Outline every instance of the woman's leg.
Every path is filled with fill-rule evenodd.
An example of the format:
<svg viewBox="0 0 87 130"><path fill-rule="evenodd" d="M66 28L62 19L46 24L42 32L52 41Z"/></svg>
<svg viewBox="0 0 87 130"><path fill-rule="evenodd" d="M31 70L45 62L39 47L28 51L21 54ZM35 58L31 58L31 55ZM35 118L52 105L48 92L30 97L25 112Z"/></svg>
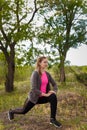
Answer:
<svg viewBox="0 0 87 130"><path fill-rule="evenodd" d="M56 119L56 115L57 107L57 98L55 94L51 94L48 98L49 103L50 101L51 114L51 118Z"/></svg>
<svg viewBox="0 0 87 130"><path fill-rule="evenodd" d="M14 118L14 114L26 114L29 110L35 106L36 105L27 99L29 98L27 98L24 104L23 108L19 108L12 110L11 109L8 113L8 116L9 120L15 119Z"/></svg>
<svg viewBox="0 0 87 130"><path fill-rule="evenodd" d="M57 98L55 94L52 94L48 97L40 97L37 103L38 104L48 103L49 102L50 103L51 113L50 120L50 124L52 124L57 127L60 128L62 126L61 123L56 120L56 116L57 104Z"/></svg>
<svg viewBox="0 0 87 130"><path fill-rule="evenodd" d="M40 97L38 100L37 104L42 104L50 102L48 103L50 103L51 113L51 118L54 118L55 120L56 116L57 104L57 98L55 94L52 94L48 97Z"/></svg>
<svg viewBox="0 0 87 130"><path fill-rule="evenodd" d="M35 104L28 100L28 98L27 98L24 104L23 108L19 108L12 110L11 109L12 113L17 114L26 114L30 109L34 107Z"/></svg>

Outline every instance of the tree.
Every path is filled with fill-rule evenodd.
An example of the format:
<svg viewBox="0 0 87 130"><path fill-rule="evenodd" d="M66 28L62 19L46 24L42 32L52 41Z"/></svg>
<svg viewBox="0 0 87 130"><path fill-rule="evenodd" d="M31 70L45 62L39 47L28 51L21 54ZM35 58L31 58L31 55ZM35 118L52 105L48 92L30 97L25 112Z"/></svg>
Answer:
<svg viewBox="0 0 87 130"><path fill-rule="evenodd" d="M83 44L87 44L87 27L86 29L87 23L87 2L84 0L49 0L45 3L48 5L48 8L43 8L45 9L40 11L42 17L43 15L44 23L43 27L39 30L38 37L41 43L41 41L43 41L51 47L50 50L53 54L54 57L56 51L57 55L57 60L61 61L60 62L60 66L59 64L60 70L60 81L63 82L65 81L65 74L64 65L66 58L67 53L70 48L72 47L76 48L80 45ZM59 58L58 56L59 53ZM55 56L54 59L55 61Z"/></svg>
<svg viewBox="0 0 87 130"><path fill-rule="evenodd" d="M37 8L37 0L32 1L24 0L11 0L7 1L5 0L1 0L0 3L0 49L3 53L5 56L6 61L7 65L7 71L5 85L5 90L8 92L10 92L14 90L14 86L13 84L14 80L15 66L15 47L17 46L18 42L24 40L28 39L32 39L33 34L31 30L31 22L32 22L35 15L39 8ZM30 6L30 2L33 2L31 3L32 7Z"/></svg>

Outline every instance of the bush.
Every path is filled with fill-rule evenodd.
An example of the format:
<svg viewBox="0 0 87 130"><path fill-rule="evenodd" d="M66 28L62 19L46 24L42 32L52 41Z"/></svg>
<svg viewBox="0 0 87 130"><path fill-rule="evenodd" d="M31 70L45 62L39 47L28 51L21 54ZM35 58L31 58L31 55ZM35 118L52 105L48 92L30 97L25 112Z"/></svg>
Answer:
<svg viewBox="0 0 87 130"><path fill-rule="evenodd" d="M83 72L79 74L78 73L76 77L78 81L82 83L87 86L87 73L83 73Z"/></svg>

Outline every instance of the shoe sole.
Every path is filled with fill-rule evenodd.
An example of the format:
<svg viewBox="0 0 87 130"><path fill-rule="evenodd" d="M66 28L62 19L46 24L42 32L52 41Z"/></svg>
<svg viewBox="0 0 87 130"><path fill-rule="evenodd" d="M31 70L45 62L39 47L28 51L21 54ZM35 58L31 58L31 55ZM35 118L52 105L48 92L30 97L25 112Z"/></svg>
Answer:
<svg viewBox="0 0 87 130"><path fill-rule="evenodd" d="M54 127L61 128L62 126L63 125L59 126L58 126L50 122L50 124L56 126Z"/></svg>
<svg viewBox="0 0 87 130"><path fill-rule="evenodd" d="M10 118L9 111L8 114L8 118L11 122Z"/></svg>
<svg viewBox="0 0 87 130"><path fill-rule="evenodd" d="M10 115L8 111L8 117L9 121L12 121L14 119L10 119Z"/></svg>

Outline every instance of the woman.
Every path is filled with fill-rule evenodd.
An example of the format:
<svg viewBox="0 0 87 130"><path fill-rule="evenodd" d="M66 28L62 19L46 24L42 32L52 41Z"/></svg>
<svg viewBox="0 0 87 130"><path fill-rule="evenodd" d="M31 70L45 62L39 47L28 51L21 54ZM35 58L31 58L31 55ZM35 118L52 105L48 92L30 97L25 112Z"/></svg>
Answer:
<svg viewBox="0 0 87 130"><path fill-rule="evenodd" d="M49 101L50 105L51 112L50 117L50 124L52 124L56 126L56 127L60 127L62 126L61 123L59 123L56 119L57 102L57 98L56 94L57 90L57 86L55 82L51 76L46 70L46 69L48 65L48 61L46 57L42 56L43 57L39 57L37 60L36 66L36 70L34 70L31 76L31 87L32 87L28 97L23 107L24 108L11 110L8 112L8 116L9 120L15 119L14 118L14 114L25 114L32 108L37 104L41 104L48 103ZM52 84L53 88L53 90L50 90L50 83Z"/></svg>

